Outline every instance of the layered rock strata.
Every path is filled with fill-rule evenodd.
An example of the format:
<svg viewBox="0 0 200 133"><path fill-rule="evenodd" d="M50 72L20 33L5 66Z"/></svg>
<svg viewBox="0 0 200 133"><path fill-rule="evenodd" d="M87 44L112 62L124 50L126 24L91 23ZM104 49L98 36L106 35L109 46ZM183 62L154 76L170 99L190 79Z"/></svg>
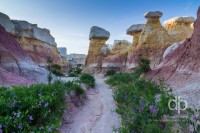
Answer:
<svg viewBox="0 0 200 133"><path fill-rule="evenodd" d="M21 84L25 85L34 83L35 82L42 83L40 82L45 83L47 82L47 78L48 72L45 68L40 67L31 60L33 59L28 58L27 53L27 51L25 51L21 48L19 43L8 33L5 30L1 25L0 27L0 74L1 72L0 79L0 84L3 85L12 85Z"/></svg>
<svg viewBox="0 0 200 133"><path fill-rule="evenodd" d="M193 17L187 16L183 16L185 17L178 17L172 18L168 20L164 21L164 26L167 31L171 36L172 37L174 38L176 42L184 41L185 39L190 38L193 32L194 28L193 29L193 24L195 20L195 18Z"/></svg>
<svg viewBox="0 0 200 133"><path fill-rule="evenodd" d="M47 29L43 29L39 28L36 24L32 24L25 21L12 20L6 15L2 13L0 13L0 23L5 29L8 32L19 42L22 49L26 50L28 54L28 56L32 58L34 62L35 62L40 65L45 65L48 57L52 58L54 62L61 65L62 63L57 47L55 40L50 33L51 32Z"/></svg>

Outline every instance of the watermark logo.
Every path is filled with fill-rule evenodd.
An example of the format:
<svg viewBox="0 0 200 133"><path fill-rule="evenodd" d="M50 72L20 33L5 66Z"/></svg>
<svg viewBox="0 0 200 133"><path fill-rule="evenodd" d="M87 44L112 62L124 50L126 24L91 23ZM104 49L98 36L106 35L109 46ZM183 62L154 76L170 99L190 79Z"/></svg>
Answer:
<svg viewBox="0 0 200 133"><path fill-rule="evenodd" d="M179 115L181 113L181 109L182 111L187 109L188 105L186 100L183 99L179 96L175 96L175 99L170 99L168 103L168 108L171 110L177 110L178 112Z"/></svg>

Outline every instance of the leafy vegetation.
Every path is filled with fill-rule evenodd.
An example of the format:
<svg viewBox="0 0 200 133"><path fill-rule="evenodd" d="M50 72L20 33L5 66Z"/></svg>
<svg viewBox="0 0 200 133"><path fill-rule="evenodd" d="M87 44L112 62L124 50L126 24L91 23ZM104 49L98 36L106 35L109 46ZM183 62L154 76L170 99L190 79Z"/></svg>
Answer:
<svg viewBox="0 0 200 133"><path fill-rule="evenodd" d="M110 68L112 69L107 70L105 74L107 76L111 76L115 74L116 74L116 70L114 68Z"/></svg>
<svg viewBox="0 0 200 133"><path fill-rule="evenodd" d="M61 66L58 64L52 64L51 66L51 70L54 75L62 77L65 76L61 71Z"/></svg>
<svg viewBox="0 0 200 133"><path fill-rule="evenodd" d="M75 91L78 96L84 93L84 91L79 85L74 82L70 82L64 83L60 82L56 82L51 84L45 85L47 84L38 84L32 85L28 87L20 86L13 86L12 88L0 87L0 108L1 106L0 113L0 132L7 133L16 132L20 132L24 133L33 132L41 133L48 132L58 132L56 128L60 127L61 122L63 113L66 108L65 101L66 96L65 94L71 91Z"/></svg>
<svg viewBox="0 0 200 133"><path fill-rule="evenodd" d="M140 60L138 62L140 68L139 69L143 72L147 72L151 69L150 66L150 60L144 58L140 58Z"/></svg>
<svg viewBox="0 0 200 133"><path fill-rule="evenodd" d="M85 84L93 88L95 85L95 80L94 76L90 75L92 74L85 73L81 75L80 78L80 82Z"/></svg>
<svg viewBox="0 0 200 133"><path fill-rule="evenodd" d="M163 116L170 116L174 114L168 107L168 101L175 97L171 93L171 91L168 86L165 85L161 82L157 84L151 81L139 77L143 72L147 72L149 70L149 61L145 59L141 59L139 64L140 66L135 72L130 74L128 73L124 73L116 74L111 77L105 82L115 87L114 93L113 97L117 103L117 107L116 111L120 116L122 120L121 123L121 127L113 130L120 133L142 133L140 132L147 133L169 133L173 131L171 129L173 122L162 122Z"/></svg>
<svg viewBox="0 0 200 133"><path fill-rule="evenodd" d="M68 77L78 77L78 75L72 72L68 74Z"/></svg>

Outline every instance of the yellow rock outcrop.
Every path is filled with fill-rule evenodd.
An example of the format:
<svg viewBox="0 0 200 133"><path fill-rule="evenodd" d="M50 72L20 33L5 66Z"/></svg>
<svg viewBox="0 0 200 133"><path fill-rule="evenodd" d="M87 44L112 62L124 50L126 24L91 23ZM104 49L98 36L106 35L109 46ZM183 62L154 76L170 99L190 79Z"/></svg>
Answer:
<svg viewBox="0 0 200 133"><path fill-rule="evenodd" d="M176 42L184 41L185 39L190 38L192 34L194 29L193 24L195 20L195 18L191 17L174 17L176 18L172 18L168 20L164 21L164 26L167 31L171 36L172 37L174 38Z"/></svg>
<svg viewBox="0 0 200 133"><path fill-rule="evenodd" d="M129 69L134 69L138 65L137 63L138 61L141 57L149 59L151 63L150 65L152 69L153 69L158 66L158 65L162 60L162 56L165 49L169 46L173 44L174 40L168 33L165 29L161 24L160 21L160 17L162 17L162 12L156 11L154 12L149 12L144 15L147 20L147 22L144 27L144 28L141 33L139 38L139 42L132 54L129 54L129 59L127 63L128 64L130 64L126 67Z"/></svg>

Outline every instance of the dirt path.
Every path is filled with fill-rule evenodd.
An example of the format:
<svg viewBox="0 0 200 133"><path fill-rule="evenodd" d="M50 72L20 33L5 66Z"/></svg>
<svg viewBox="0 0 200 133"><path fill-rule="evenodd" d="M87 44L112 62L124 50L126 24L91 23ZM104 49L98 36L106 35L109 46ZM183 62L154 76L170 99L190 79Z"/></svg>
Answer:
<svg viewBox="0 0 200 133"><path fill-rule="evenodd" d="M85 105L76 113L72 119L72 124L71 122L68 126L61 129L61 133L112 133L113 127L113 126L118 127L120 122L118 115L114 112L115 106L115 104L112 95L112 91L109 87L109 86L104 83L105 79L102 75L97 75L96 77L95 75L96 82L96 86L94 90L91 90L87 92L88 99Z"/></svg>

